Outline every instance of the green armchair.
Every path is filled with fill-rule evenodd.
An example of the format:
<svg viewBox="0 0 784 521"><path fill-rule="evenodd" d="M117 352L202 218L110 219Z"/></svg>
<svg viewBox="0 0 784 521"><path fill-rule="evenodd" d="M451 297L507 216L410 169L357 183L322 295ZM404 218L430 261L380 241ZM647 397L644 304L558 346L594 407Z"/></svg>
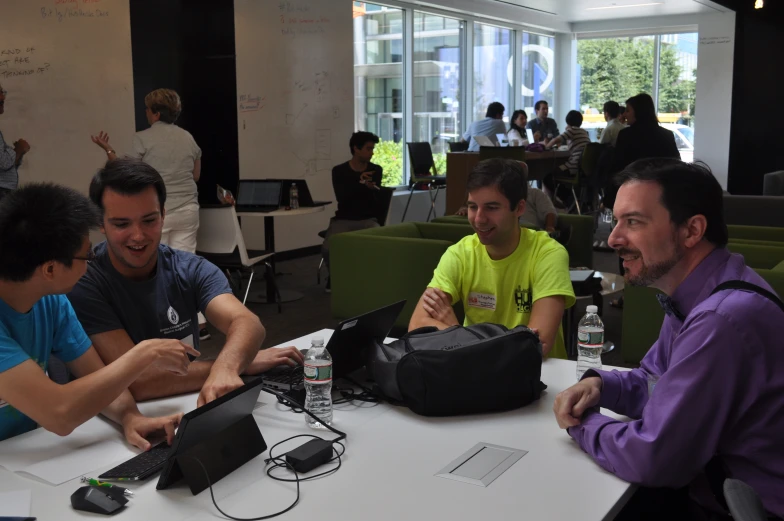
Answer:
<svg viewBox="0 0 784 521"><path fill-rule="evenodd" d="M395 324L396 328L407 329L410 318L421 295L432 278L434 270L446 249L474 231L467 224L444 224L409 222L396 225L369 229L335 235L330 239L331 273L331 304L333 317L340 319L350 318L402 299L408 300ZM462 306L458 305L455 310L459 320L462 313Z"/></svg>

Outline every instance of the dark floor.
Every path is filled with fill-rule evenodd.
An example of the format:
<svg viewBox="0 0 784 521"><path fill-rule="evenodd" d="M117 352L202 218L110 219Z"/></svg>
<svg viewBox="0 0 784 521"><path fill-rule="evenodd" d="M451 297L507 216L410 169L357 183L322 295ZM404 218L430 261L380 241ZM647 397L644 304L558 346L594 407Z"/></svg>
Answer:
<svg viewBox="0 0 784 521"><path fill-rule="evenodd" d="M259 316L267 331L267 336L263 346L273 346L324 328L333 328L338 322L331 317L330 296L324 289L325 282L322 276L321 285L317 285L316 274L320 259L318 255L308 257L277 263L277 270L279 274L278 281L280 289L295 290L305 295L302 299L283 304L282 313L278 315L277 306L272 305L248 303L248 307ZM616 343L616 350L603 356L604 365L625 366L621 358L621 328L622 310L611 307L609 301L613 296L605 299L602 319L605 325L605 339ZM618 263L616 254L594 251L594 270L618 273ZM223 345L223 336L210 327L213 339L202 344L203 348L209 351ZM577 305L577 316L581 317L585 312L585 307L591 303L591 299L580 299ZM265 290L263 278L259 277L253 283L252 293ZM602 225L596 237L606 239L607 233Z"/></svg>

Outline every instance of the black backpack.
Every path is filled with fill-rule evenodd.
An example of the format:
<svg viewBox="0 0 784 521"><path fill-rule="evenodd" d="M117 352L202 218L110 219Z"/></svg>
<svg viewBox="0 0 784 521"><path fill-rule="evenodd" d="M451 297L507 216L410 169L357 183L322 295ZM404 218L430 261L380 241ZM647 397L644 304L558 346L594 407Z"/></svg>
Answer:
<svg viewBox="0 0 784 521"><path fill-rule="evenodd" d="M525 326L519 326L511 330L497 324L479 324L467 327L455 326L442 330L432 327L420 328L389 344L375 342L368 352L367 368L375 383L376 391L389 401L405 405L418 414L429 416L446 416L514 409L528 404L537 399L546 387L541 381L542 348L537 335Z"/></svg>

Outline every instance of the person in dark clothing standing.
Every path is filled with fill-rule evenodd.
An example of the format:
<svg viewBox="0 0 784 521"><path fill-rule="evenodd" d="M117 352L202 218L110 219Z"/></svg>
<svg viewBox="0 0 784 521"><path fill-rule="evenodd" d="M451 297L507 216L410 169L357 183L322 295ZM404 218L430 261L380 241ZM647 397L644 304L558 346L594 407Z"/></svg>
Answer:
<svg viewBox="0 0 784 521"><path fill-rule="evenodd" d="M377 136L369 132L360 131L352 134L349 142L352 158L348 161L334 167L332 171L332 182L338 205L335 217L331 219L322 248L322 254L326 265L329 270L329 240L332 235L380 226L377 217L377 208L383 172L382 167L371 162L375 145L380 141ZM326 291L330 291L330 280L328 279Z"/></svg>

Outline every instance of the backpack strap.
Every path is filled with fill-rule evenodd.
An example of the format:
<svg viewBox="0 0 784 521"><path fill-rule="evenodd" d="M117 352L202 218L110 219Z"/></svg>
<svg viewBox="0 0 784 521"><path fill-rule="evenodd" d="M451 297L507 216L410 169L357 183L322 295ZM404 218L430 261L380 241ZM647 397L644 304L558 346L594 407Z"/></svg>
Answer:
<svg viewBox="0 0 784 521"><path fill-rule="evenodd" d="M774 293L754 284L740 280L730 280L719 284L711 293L711 295L724 290L741 290L759 294L774 302L784 313L784 302Z"/></svg>

